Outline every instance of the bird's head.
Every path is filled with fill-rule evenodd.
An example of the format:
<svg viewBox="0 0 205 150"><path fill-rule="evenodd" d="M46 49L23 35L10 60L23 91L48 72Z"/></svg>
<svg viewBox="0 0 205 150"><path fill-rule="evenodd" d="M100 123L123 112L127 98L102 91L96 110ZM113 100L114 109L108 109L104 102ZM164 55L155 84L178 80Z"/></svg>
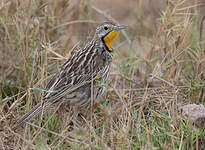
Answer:
<svg viewBox="0 0 205 150"><path fill-rule="evenodd" d="M104 22L104 23L97 27L95 35L95 38L97 38L101 40L109 51L112 51L112 47L111 47L114 40L115 39L116 39L121 29L123 29L127 27L123 25L118 25L112 22Z"/></svg>

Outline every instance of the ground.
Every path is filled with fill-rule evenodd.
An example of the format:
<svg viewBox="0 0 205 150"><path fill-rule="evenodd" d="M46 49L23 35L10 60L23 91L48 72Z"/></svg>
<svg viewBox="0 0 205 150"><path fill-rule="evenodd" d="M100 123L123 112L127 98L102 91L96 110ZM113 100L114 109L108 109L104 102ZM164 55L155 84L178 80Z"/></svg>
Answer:
<svg viewBox="0 0 205 150"><path fill-rule="evenodd" d="M70 0L44 0L34 1L30 0L18 1L3 0L0 4L0 109L0 149L60 149L137 149L143 150L152 149L205 149L205 127L197 128L187 120L183 118L179 107L189 104L205 104L204 90L205 70L204 32L203 19L205 7L203 1L175 0L164 1L160 0L106 0L102 1ZM40 101L45 86L51 77L74 50L81 48L85 43L91 39L98 24L109 19L128 27L114 43L114 56L109 83L106 87L106 93L98 104L94 105L91 110L81 112L77 119L77 124L73 120L73 109L66 104L50 110L32 120L29 125L20 127L14 131L13 127L19 118Z"/></svg>

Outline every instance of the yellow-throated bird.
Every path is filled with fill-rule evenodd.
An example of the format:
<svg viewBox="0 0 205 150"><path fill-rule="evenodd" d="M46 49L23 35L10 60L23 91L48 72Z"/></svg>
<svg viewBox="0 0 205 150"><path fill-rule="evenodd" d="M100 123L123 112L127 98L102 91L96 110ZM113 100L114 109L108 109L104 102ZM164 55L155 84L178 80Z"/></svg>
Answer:
<svg viewBox="0 0 205 150"><path fill-rule="evenodd" d="M90 106L91 102L91 90L95 98L95 100L99 99L104 92L106 88L98 85L106 82L110 71L110 62L111 64L113 50L111 46L114 40L118 35L120 30L126 27L123 25L118 25L112 22L105 22L97 27L95 34L92 40L82 49L73 53L69 59L62 66L60 71L55 74L46 87L47 91L44 94L42 101L33 108L18 121L16 125L21 125L28 121L33 117L42 111L42 109L45 109L55 104L57 104L63 101L67 101L71 106L76 106L79 108L84 108Z"/></svg>

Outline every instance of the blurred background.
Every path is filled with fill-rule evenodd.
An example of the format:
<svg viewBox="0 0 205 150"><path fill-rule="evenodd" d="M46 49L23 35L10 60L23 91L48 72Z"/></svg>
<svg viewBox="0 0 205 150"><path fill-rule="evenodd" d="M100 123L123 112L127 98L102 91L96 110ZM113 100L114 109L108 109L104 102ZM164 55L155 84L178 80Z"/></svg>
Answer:
<svg viewBox="0 0 205 150"><path fill-rule="evenodd" d="M204 130L193 130L189 123L184 121L178 114L177 107L190 103L205 104L204 87L205 73L204 28L205 0L79 0L0 0L0 7L0 130L0 145L6 150L16 145L16 149L36 149L40 144L45 149L54 148L58 149L70 147L72 149L85 149L89 147L105 149L177 149L203 149L205 141ZM71 55L72 51L83 47L93 36L98 25L107 20L129 26L120 35L113 45L115 50L109 86L107 84L107 92L102 101L95 111L94 120L88 120L89 125L80 130L72 128L66 119L66 113L59 112L61 120L58 116L52 120L55 125L46 126L46 130L61 134L65 136L63 140L52 133L35 136L37 130L32 126L26 135L26 129L15 132L10 128L26 111L40 101L43 89L52 75L58 70L63 62ZM69 140L65 140L71 133L73 138L87 143L81 145Z"/></svg>
<svg viewBox="0 0 205 150"><path fill-rule="evenodd" d="M178 15L178 18L188 17L191 19L196 19L195 23L198 30L199 28L201 20L205 13L205 8L203 0L187 0L183 1L177 0L126 0L128 1L120 0L103 0L105 1L93 0L88 1L84 0L48 0L42 1L40 0L35 2L28 0L22 1L10 0L12 1L2 0L0 10L1 18L0 31L1 35L0 44L0 64L1 76L0 81L3 82L6 80L12 80L17 78L16 73L21 72L19 66L22 61L30 58L37 47L38 50L42 43L48 43L53 44L54 51L60 54L64 57L68 57L72 48L81 45L81 46L91 39L95 31L96 26L106 20L113 20L121 24L128 25L129 27L124 33L120 41L123 43L119 46L123 49L124 54L129 48L134 54L138 54L144 58L148 59L150 53L150 49L153 49L153 40L158 32L165 30L159 28L162 19L167 19L166 26L174 26L172 24L171 15ZM160 42L155 45L160 47ZM50 52L49 55L54 54ZM178 22L174 22L175 25ZM31 38L36 38L31 40Z"/></svg>

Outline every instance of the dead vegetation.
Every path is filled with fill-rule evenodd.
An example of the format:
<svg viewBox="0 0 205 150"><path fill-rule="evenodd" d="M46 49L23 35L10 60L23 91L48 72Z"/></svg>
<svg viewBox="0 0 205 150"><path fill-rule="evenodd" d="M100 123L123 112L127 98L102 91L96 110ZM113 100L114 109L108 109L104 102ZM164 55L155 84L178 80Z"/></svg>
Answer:
<svg viewBox="0 0 205 150"><path fill-rule="evenodd" d="M18 1L3 0L0 4L0 109L0 149L20 149L24 150L31 149L128 149L205 149L205 132L203 127L197 129L184 118L178 108L190 103L205 104L204 98L205 64L203 18L203 1L172 0L156 3L151 1L133 0L127 1L127 8L124 1L112 1L110 6L108 0L90 2L83 0L44 0L34 1L30 0ZM58 109L50 110L32 120L30 124L17 130L11 129L15 122L41 99L41 94L51 75L56 72L59 67L72 51L81 47L91 38L98 23L108 19L114 19L122 24L129 25L129 29L115 42L115 56L112 67L110 82L107 86L107 92L101 101L90 111L83 112L78 117L77 123L72 123L72 108L63 105Z"/></svg>

